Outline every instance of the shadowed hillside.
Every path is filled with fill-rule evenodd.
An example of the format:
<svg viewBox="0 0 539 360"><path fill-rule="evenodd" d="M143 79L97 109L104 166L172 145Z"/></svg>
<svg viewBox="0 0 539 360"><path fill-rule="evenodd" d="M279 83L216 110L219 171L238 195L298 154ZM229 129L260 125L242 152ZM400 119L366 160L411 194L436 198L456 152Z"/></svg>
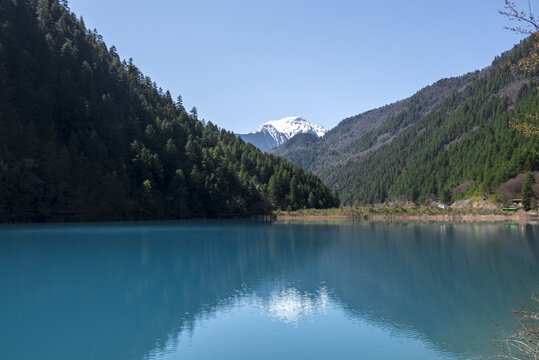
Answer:
<svg viewBox="0 0 539 360"><path fill-rule="evenodd" d="M159 88L148 76L144 76L131 60L122 60L113 46L108 48L103 39L95 30L86 29L84 22L55 0L0 1L0 221L71 221L245 216L267 213L275 208L332 207L339 203L318 178L279 158L267 155L210 122L199 121L195 107L189 113L184 108L180 97L174 102L170 93Z"/></svg>

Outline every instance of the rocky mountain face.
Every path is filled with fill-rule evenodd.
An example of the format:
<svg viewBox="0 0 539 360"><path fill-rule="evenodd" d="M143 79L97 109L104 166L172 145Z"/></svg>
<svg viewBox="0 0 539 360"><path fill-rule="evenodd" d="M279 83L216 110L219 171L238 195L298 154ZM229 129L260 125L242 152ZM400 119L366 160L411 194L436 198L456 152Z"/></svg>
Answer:
<svg viewBox="0 0 539 360"><path fill-rule="evenodd" d="M298 134L310 134L318 138L323 137L328 130L319 125L313 124L301 117L287 117L282 119L263 123L258 129L247 134L239 134L240 137L247 142L251 143L261 150L263 151L267 151L283 144Z"/></svg>

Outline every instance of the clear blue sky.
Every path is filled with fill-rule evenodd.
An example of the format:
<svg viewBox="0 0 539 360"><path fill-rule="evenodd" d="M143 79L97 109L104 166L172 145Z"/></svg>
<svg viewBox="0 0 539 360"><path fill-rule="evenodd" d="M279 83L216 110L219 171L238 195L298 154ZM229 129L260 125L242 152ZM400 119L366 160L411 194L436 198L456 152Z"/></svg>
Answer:
<svg viewBox="0 0 539 360"><path fill-rule="evenodd" d="M502 28L509 22L496 12L503 7L503 0L446 0L326 1L190 0L128 0L69 0L71 10L83 17L88 28L96 28L109 46L115 45L121 57L127 59L131 57L142 72L175 97L181 94L188 109L196 105L200 117L238 133L254 130L263 122L289 116L302 116L310 121L330 128L346 117L410 96L420 89L444 77L456 76L488 66L495 56L508 49L523 38ZM527 8L527 1L515 1L522 8ZM538 0L531 0L532 7L539 8Z"/></svg>

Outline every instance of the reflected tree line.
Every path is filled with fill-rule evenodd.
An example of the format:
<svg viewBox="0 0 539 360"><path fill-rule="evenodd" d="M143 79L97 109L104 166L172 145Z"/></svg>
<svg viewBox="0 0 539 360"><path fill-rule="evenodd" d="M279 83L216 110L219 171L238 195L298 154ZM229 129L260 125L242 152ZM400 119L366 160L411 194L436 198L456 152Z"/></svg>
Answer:
<svg viewBox="0 0 539 360"><path fill-rule="evenodd" d="M365 225L359 226L251 224L206 226L164 227L161 231L149 226L121 233L121 238L108 228L85 235L52 232L46 248L41 240L10 234L1 245L0 279L5 291L0 304L6 310L0 330L5 345L23 347L29 337L36 340L36 348L63 358L62 354L79 354L77 358L111 358L140 357L193 327L197 320L214 313L245 296L268 297L275 286L290 287L303 294L317 294L322 284L350 315L396 331L414 330L445 351L458 354L470 351L481 354L492 339L500 336L503 329L513 326L511 310L521 302L526 302L537 283L539 251L536 241L537 229L533 227L504 228L497 225L491 226L447 225L438 227Z"/></svg>

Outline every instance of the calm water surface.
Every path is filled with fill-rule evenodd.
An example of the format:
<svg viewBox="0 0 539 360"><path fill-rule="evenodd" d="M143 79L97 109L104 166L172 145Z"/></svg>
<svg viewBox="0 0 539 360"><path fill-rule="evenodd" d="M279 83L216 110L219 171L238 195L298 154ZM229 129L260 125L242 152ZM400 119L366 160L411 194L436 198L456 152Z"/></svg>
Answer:
<svg viewBox="0 0 539 360"><path fill-rule="evenodd" d="M198 359L466 359L477 356L487 358L494 352L493 340L509 335L516 325L512 310L526 307L539 288L539 225L481 224L290 224L249 221L195 222L170 223L0 226L0 359L139 359L143 360Z"/></svg>

